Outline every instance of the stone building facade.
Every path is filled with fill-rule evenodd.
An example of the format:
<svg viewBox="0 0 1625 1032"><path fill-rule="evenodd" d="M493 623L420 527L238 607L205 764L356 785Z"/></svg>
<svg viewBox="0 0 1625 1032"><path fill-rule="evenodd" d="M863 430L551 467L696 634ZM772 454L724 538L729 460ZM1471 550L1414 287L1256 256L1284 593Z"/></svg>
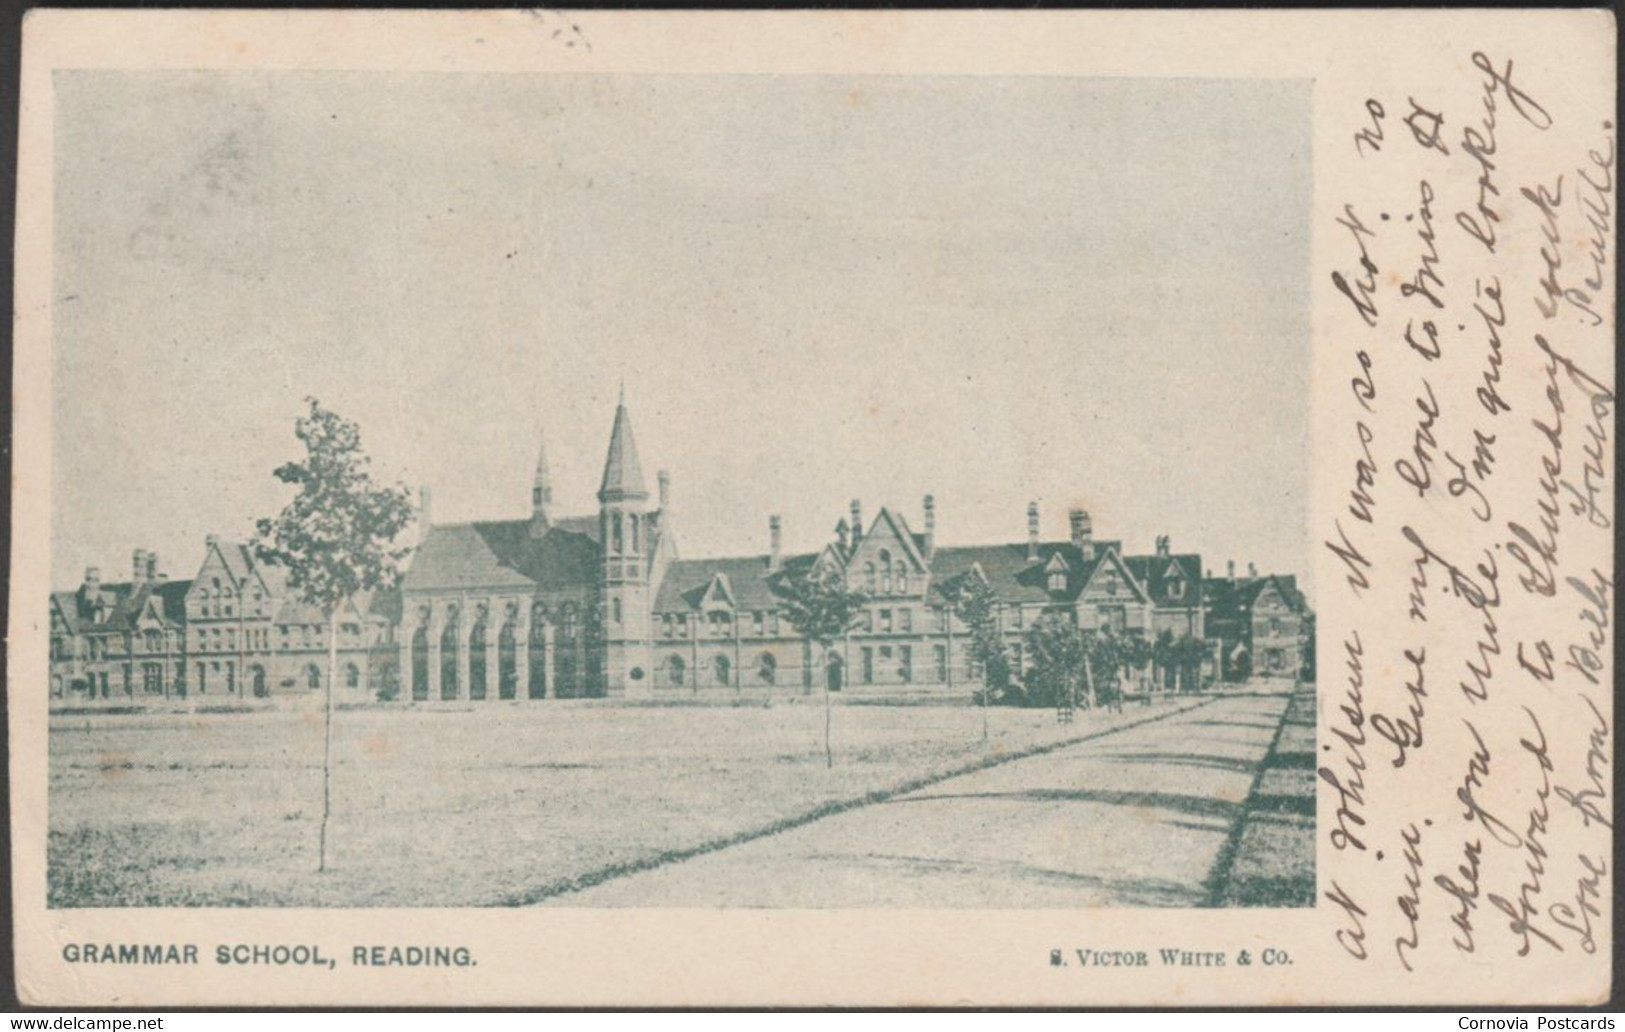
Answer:
<svg viewBox="0 0 1625 1032"><path fill-rule="evenodd" d="M1306 665L1306 652L1314 647L1306 626L1311 611L1293 575L1261 575L1250 565L1247 576L1237 577L1232 563L1227 577L1207 579L1209 636L1220 649L1222 680L1236 682L1256 677L1275 678L1296 678Z"/></svg>
<svg viewBox="0 0 1625 1032"><path fill-rule="evenodd" d="M900 511L884 507L867 518L858 500L836 524L832 540L816 553L783 554L781 517L768 518L766 553L728 558L686 558L678 550L670 476L662 471L650 496L624 398L616 407L595 515L559 516L554 508L545 444L538 458L528 519L428 526L401 586L402 623L397 633L404 700L427 701L611 697L656 698L688 693L784 687L921 691L975 687L982 679L967 651L968 628L951 612L954 592L969 576L986 580L999 600L998 619L1018 671L1026 665L1024 636L1040 617L1057 614L1084 629L1153 638L1161 633L1205 639L1210 608L1199 554L1175 554L1165 536L1148 555L1124 556L1120 541L1096 539L1088 512L1072 510L1066 540L1043 540L1037 503L1028 505L1025 541L981 546L946 546L936 540L937 508L933 497L923 499L919 532ZM857 627L829 650L815 655L781 612L781 585L816 564L872 597Z"/></svg>
<svg viewBox="0 0 1625 1032"><path fill-rule="evenodd" d="M328 667L326 616L288 596L280 569L257 562L248 546L207 537L204 558L192 580L171 581L159 570L157 554L135 550L130 581L103 582L99 568L88 568L78 590L54 592L51 598L51 696L54 701L146 701L171 698L238 700L304 693L323 687ZM354 600L340 615L339 670L341 696L359 701L389 691L397 677L391 640L399 608L389 595L370 594Z"/></svg>

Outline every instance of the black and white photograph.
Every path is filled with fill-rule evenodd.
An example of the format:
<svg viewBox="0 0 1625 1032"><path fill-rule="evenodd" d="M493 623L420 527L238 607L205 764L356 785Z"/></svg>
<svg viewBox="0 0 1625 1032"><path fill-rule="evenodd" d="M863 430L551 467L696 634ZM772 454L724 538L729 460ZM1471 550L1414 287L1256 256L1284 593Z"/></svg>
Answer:
<svg viewBox="0 0 1625 1032"><path fill-rule="evenodd" d="M59 71L55 290L50 898L52 906L1165 907L1307 906L1313 897L1313 591L1308 575L1308 82L367 74Z"/></svg>

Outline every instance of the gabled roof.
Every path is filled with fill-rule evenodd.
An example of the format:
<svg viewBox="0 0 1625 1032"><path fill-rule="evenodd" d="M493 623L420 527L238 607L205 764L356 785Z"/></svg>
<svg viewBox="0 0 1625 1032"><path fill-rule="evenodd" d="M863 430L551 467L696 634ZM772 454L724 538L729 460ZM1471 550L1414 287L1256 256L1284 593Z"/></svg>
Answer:
<svg viewBox="0 0 1625 1032"><path fill-rule="evenodd" d="M597 582L600 553L597 518L585 517L557 520L542 537L531 537L529 519L433 526L416 553L402 583L402 591L424 591L469 588L563 588L589 585Z"/></svg>
<svg viewBox="0 0 1625 1032"><path fill-rule="evenodd" d="M1093 557L1086 560L1081 550L1070 542L1039 543L1037 559L1029 559L1027 544L949 547L938 545L930 565L933 597L944 603L960 578L970 574L976 566L1000 600L1009 603L1039 604L1073 602L1107 555L1118 547L1117 542L1097 542ZM1049 592L1045 567L1059 554L1071 572L1066 593L1059 595Z"/></svg>
<svg viewBox="0 0 1625 1032"><path fill-rule="evenodd" d="M1204 591L1210 614L1215 619L1240 619L1248 614L1260 595L1273 585L1281 594L1287 605L1300 614L1309 613L1307 601L1297 587L1295 575L1266 575L1247 578L1215 578L1204 581Z"/></svg>
<svg viewBox="0 0 1625 1032"><path fill-rule="evenodd" d="M1144 555L1125 557L1125 564L1141 584L1145 585L1155 605L1180 608L1200 604L1203 597L1203 583L1200 556L1195 554L1182 554L1173 556ZM1173 598L1168 591L1176 569L1187 586L1183 597Z"/></svg>
<svg viewBox="0 0 1625 1032"><path fill-rule="evenodd" d="M653 609L656 614L698 612L715 582L725 581L735 608L740 611L777 609L779 600L773 586L780 577L804 571L816 557L809 555L792 556L784 560L778 573L769 569L769 556L675 561L670 564L656 592Z"/></svg>
<svg viewBox="0 0 1625 1032"><path fill-rule="evenodd" d="M100 599L108 604L107 618L100 622L95 621L95 599L87 597L83 590L52 592L52 598L71 633L120 633L134 629L150 601L157 600L165 626L180 626L184 620L185 597L193 582L164 580L156 582L121 583L104 583L99 590Z"/></svg>

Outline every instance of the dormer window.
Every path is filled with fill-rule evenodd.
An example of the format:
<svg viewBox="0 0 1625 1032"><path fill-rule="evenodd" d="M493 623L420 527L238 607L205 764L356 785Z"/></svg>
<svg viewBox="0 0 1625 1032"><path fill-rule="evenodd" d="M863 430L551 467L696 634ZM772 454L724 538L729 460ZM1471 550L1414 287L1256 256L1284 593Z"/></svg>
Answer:
<svg viewBox="0 0 1625 1032"><path fill-rule="evenodd" d="M1066 576L1064 572L1057 571L1050 574L1048 580L1048 590L1053 593L1063 593L1066 589Z"/></svg>
<svg viewBox="0 0 1625 1032"><path fill-rule="evenodd" d="M1183 598L1185 585L1182 579L1175 578L1168 582L1168 594L1170 598L1177 599Z"/></svg>

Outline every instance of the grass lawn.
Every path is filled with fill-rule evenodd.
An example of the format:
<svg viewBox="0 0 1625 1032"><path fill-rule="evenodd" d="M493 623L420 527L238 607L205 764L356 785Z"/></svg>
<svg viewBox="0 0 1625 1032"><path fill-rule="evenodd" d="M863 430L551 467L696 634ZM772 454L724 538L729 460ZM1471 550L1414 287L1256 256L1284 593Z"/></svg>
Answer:
<svg viewBox="0 0 1625 1032"><path fill-rule="evenodd" d="M966 705L838 705L834 711L835 768L824 767L822 702L815 696L762 705L644 706L609 702L487 703L454 708L340 710L335 723L334 813L328 873L314 872L321 798L322 715L319 709L243 713L76 715L53 718L51 734L49 897L52 906L492 906L534 901L571 882L773 826L817 809L995 758L1078 737L1196 703L1191 699L1127 706L1122 714L1084 713L1071 725L1057 725L1053 711L992 709L990 742L981 742L982 712Z"/></svg>

